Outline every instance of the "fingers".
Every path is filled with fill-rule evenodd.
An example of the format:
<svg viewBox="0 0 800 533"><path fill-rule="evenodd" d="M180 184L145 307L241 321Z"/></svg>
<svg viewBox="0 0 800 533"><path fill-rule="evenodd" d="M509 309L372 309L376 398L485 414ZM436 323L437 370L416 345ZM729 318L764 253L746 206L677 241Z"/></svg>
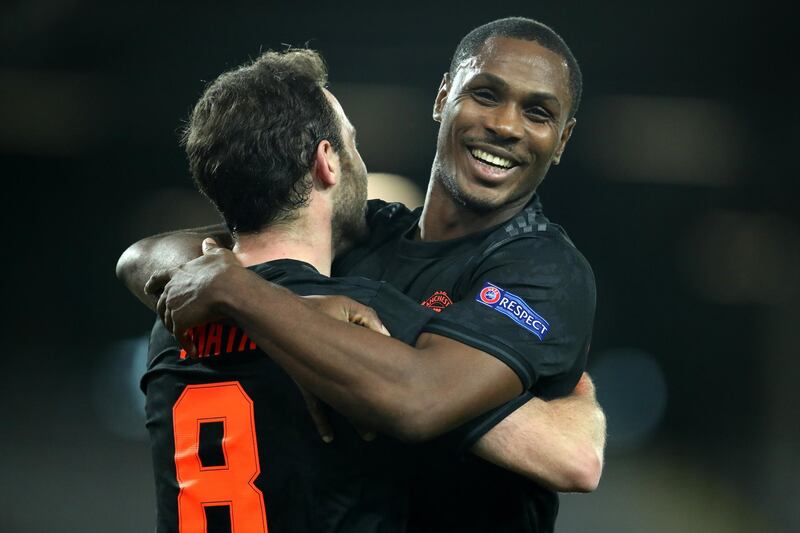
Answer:
<svg viewBox="0 0 800 533"><path fill-rule="evenodd" d="M151 275L144 287L144 292L149 295L156 296L160 295L162 293L165 286L170 280L172 276L172 269L162 270L157 271Z"/></svg>
<svg viewBox="0 0 800 533"><path fill-rule="evenodd" d="M160 295L156 307L156 312L167 330L175 336L176 327L175 318L173 315L173 311L169 305L169 289L165 288Z"/></svg>
<svg viewBox="0 0 800 533"><path fill-rule="evenodd" d="M353 425L359 435L364 441L371 442L377 438L377 434L374 430L370 430L365 428Z"/></svg>
<svg viewBox="0 0 800 533"><path fill-rule="evenodd" d="M175 327L172 310L167 308L164 313L164 316L162 317L162 321L165 327L168 331L174 335Z"/></svg>
<svg viewBox="0 0 800 533"><path fill-rule="evenodd" d="M184 328L177 324L172 309L168 306L169 292L165 287L160 293L156 308L156 312L167 330L177 339L181 348L185 350L188 356L192 358L197 358L197 350L193 340L190 334L190 329Z"/></svg>
<svg viewBox="0 0 800 533"><path fill-rule="evenodd" d="M216 241L213 238L209 237L203 240L202 245L202 250L204 255L209 255L213 253L220 248Z"/></svg>
<svg viewBox="0 0 800 533"><path fill-rule="evenodd" d="M348 305L352 306L348 310L348 317L349 321L385 335L390 337L390 334L383 324L375 311L371 308L355 302L352 302Z"/></svg>
<svg viewBox="0 0 800 533"><path fill-rule="evenodd" d="M304 399L307 409L320 436L325 443L331 443L334 437L334 433L331 425L325 412L325 408L324 404L298 384L298 387Z"/></svg>
<svg viewBox="0 0 800 533"><path fill-rule="evenodd" d="M333 441L334 435L333 429L328 420L323 408L323 406L319 401L315 401L313 405L309 405L308 409L319 435L325 443L329 443Z"/></svg>
<svg viewBox="0 0 800 533"><path fill-rule="evenodd" d="M390 336L390 332L385 328L377 314L373 309L369 307L344 296L323 296L318 295L302 297L304 301L312 305L316 310L336 319L350 322L367 328L385 335Z"/></svg>
<svg viewBox="0 0 800 533"><path fill-rule="evenodd" d="M167 295L162 291L159 297L156 307L156 311L160 319L164 322L166 310L167 310Z"/></svg>

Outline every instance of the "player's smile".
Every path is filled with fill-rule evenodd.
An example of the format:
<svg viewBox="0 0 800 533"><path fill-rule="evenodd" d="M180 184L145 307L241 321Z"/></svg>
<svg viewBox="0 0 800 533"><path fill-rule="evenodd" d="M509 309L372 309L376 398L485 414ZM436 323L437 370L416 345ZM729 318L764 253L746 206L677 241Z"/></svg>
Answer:
<svg viewBox="0 0 800 533"><path fill-rule="evenodd" d="M499 183L510 178L513 174L523 170L518 156L505 149L486 143L480 143L468 142L465 146L465 156L476 177L490 185Z"/></svg>

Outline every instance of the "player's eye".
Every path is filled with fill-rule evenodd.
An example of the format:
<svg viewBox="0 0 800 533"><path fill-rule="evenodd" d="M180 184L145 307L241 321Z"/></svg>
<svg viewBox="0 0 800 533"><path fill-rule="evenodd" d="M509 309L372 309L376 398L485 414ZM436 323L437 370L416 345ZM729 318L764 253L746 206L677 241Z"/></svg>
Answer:
<svg viewBox="0 0 800 533"><path fill-rule="evenodd" d="M491 90L483 88L480 88L472 91L473 98L479 102L488 104L497 102L497 98Z"/></svg>
<svg viewBox="0 0 800 533"><path fill-rule="evenodd" d="M548 110L543 107L539 106L534 106L529 108L525 112L526 116L532 120L537 121L543 121L551 119L554 116Z"/></svg>

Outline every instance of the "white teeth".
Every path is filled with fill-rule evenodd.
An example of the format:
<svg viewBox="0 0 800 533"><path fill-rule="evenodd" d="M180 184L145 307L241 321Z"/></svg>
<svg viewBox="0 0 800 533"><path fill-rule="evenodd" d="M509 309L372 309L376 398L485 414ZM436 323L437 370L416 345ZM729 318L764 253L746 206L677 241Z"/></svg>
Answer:
<svg viewBox="0 0 800 533"><path fill-rule="evenodd" d="M511 160L503 158L497 156L476 148L472 148L474 149L470 149L471 154L477 159L506 169L513 167L513 162Z"/></svg>

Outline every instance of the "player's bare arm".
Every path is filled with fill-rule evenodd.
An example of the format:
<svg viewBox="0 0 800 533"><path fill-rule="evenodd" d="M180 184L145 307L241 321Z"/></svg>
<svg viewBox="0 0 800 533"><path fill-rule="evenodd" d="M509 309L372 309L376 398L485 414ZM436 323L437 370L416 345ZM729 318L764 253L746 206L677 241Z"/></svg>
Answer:
<svg viewBox="0 0 800 533"><path fill-rule="evenodd" d="M226 246L230 245L231 237L224 223L209 226L173 231L144 238L129 246L119 258L116 267L116 275L125 285L131 293L152 310L154 310L158 298L145 292L144 288L153 273L177 267L202 255L201 247L204 237L213 237L217 242Z"/></svg>
<svg viewBox="0 0 800 533"><path fill-rule="evenodd" d="M584 373L572 394L565 397L548 401L534 398L502 420L472 446L471 452L501 467L532 479L553 490L564 492L590 492L596 489L602 473L606 440L606 418L596 399L594 386L590 377Z"/></svg>
<svg viewBox="0 0 800 533"><path fill-rule="evenodd" d="M442 336L423 333L415 347L324 315L285 289L265 282L238 264L230 251L217 247L207 255L179 268L149 284L151 293L168 277L167 283L159 300L158 310L168 328L179 337L188 327L224 317L234 319L279 364L302 385L357 422L406 440L427 440L514 398L522 392L522 385L516 374L505 364L494 357Z"/></svg>

